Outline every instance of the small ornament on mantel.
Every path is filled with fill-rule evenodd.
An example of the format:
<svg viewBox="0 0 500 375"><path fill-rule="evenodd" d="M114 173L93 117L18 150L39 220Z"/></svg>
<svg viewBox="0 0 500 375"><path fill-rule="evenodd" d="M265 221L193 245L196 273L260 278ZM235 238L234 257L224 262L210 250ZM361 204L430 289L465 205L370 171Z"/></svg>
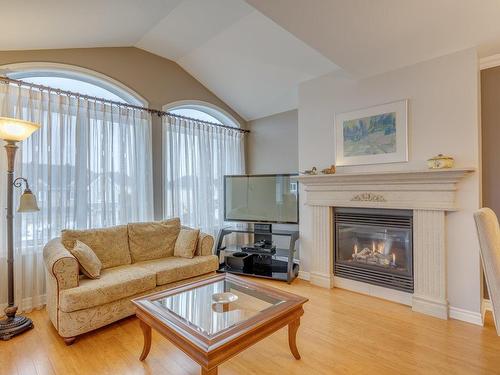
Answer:
<svg viewBox="0 0 500 375"><path fill-rule="evenodd" d="M437 169L452 168L454 165L454 161L453 157L449 156L446 156L442 154L440 154L436 156L427 160L428 168L431 169Z"/></svg>
<svg viewBox="0 0 500 375"><path fill-rule="evenodd" d="M314 165L310 170L306 170L303 172L302 173L306 175L317 175L317 169Z"/></svg>
<svg viewBox="0 0 500 375"><path fill-rule="evenodd" d="M336 166L332 164L329 168L326 168L321 171L322 174L326 174L328 175L337 173L336 172Z"/></svg>

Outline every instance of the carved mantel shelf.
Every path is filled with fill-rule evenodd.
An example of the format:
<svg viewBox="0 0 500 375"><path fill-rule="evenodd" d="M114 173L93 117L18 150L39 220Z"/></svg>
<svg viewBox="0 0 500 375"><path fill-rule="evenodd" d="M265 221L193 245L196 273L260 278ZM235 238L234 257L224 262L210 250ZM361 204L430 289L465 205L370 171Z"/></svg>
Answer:
<svg viewBox="0 0 500 375"><path fill-rule="evenodd" d="M305 187L306 195L305 204L313 206L374 207L440 210L451 211L457 209L455 202L455 193L458 183L467 175L474 172L474 168L451 168L453 169L377 172L351 173L341 173L330 175L298 176L297 180Z"/></svg>

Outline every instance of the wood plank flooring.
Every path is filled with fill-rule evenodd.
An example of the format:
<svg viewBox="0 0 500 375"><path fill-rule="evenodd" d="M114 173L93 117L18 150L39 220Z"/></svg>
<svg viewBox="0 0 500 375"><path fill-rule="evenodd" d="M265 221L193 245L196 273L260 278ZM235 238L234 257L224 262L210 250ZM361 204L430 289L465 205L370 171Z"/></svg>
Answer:
<svg viewBox="0 0 500 375"><path fill-rule="evenodd" d="M484 328L454 320L444 321L413 312L408 307L339 289L330 290L312 286L305 281L297 280L291 285L270 281L266 283L309 298L298 334L298 346L302 359L296 362L289 350L286 329L281 330L225 363L219 367L219 375L250 374L307 374L355 374L454 374L500 374L500 337L496 336L491 317ZM108 374L113 375L140 374L199 375L199 366L153 330L152 350L144 363L137 360L142 348L142 334L137 320L132 317L80 337L73 346L67 347L49 322L46 312L42 310L28 314L34 321L35 329L6 342L0 342L0 374L10 375L81 374Z"/></svg>

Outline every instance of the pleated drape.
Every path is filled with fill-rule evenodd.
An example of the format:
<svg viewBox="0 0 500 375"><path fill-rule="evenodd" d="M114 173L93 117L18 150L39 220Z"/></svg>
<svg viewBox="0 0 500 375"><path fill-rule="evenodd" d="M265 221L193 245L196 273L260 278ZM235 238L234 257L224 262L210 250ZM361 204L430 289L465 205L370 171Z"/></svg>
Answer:
<svg viewBox="0 0 500 375"><path fill-rule="evenodd" d="M167 116L163 116L163 125L164 216L179 216L184 225L199 228L208 233L214 234L224 225L224 199L223 195L224 187L224 175L237 174L244 174L244 157L243 134L236 130L213 126L198 122Z"/></svg>

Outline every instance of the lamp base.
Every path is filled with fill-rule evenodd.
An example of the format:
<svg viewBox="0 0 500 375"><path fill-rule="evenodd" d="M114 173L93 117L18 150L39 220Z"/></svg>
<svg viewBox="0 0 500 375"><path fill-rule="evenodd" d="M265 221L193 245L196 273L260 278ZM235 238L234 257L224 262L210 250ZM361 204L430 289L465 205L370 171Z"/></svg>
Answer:
<svg viewBox="0 0 500 375"><path fill-rule="evenodd" d="M6 307L5 311L7 318L0 321L0 339L5 341L10 339L14 336L22 333L34 327L33 322L28 318L20 315L16 316L17 308L16 306Z"/></svg>

